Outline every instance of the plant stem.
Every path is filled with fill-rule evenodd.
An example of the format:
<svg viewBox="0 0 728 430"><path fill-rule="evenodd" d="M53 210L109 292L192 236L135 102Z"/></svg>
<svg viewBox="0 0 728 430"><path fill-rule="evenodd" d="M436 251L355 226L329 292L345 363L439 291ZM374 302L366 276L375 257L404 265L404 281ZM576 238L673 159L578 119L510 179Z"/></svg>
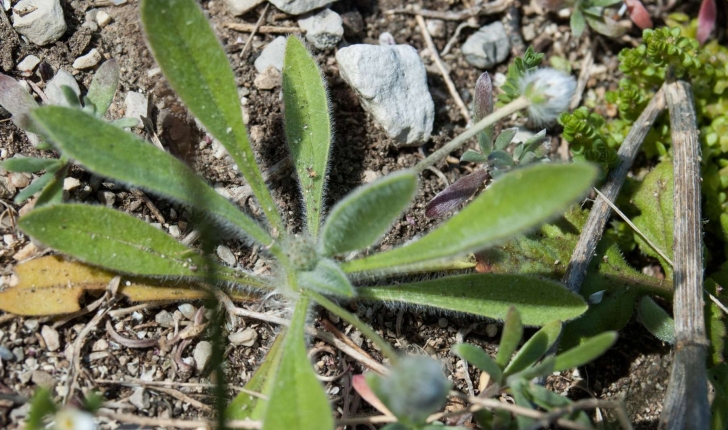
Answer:
<svg viewBox="0 0 728 430"><path fill-rule="evenodd" d="M530 106L530 102L526 97L521 96L489 115L480 120L467 130L421 161L413 169L419 173L436 163L464 144L470 139L486 128L495 124L499 121Z"/></svg>
<svg viewBox="0 0 728 430"><path fill-rule="evenodd" d="M674 264L674 293L673 310L675 322L675 351L671 376L659 425L660 429L681 429L685 428L706 429L710 427L710 412L707 391L706 359L708 343L705 324L703 292L703 275L700 155L700 144L698 138L696 114L690 85L682 80L666 84L666 98L670 112L671 134L673 144L674 186Z"/></svg>
<svg viewBox="0 0 728 430"><path fill-rule="evenodd" d="M303 294L307 295L329 311L335 314L348 323L355 327L376 344L380 348L382 353L389 359L392 364L398 361L398 355L388 342L380 336L368 325L362 321L355 315L342 308L322 295L312 291L308 290Z"/></svg>

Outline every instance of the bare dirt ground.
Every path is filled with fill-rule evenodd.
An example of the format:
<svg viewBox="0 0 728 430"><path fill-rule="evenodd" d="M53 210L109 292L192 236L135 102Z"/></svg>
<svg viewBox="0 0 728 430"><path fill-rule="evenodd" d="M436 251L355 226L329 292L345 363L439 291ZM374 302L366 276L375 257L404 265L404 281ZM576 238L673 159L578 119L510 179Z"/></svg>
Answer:
<svg viewBox="0 0 728 430"><path fill-rule="evenodd" d="M73 374L82 391L97 390L102 393L109 411L150 418L148 426L175 427L170 419L194 420L212 417L209 371L196 369L192 351L209 336L203 330L182 350L138 346L139 341L166 337L174 331L174 323L190 326L201 303L136 304L120 301L89 333L85 332L96 312L72 318L25 318L0 314L0 342L14 357L0 360L0 392L11 396L0 400L0 428L19 428L28 411L27 399L37 386L49 386L58 397L64 397ZM69 29L57 43L45 47L23 44L4 17L0 22L0 69L16 79L26 78L44 87L43 70L67 70L87 89L93 73L72 68L74 59L96 47L105 58L116 58L121 67L121 84L107 117L113 119L124 115L124 98L128 91L139 91L152 97L150 116L166 149L187 161L214 185L232 190L243 184L225 158L216 158L214 148L208 144L157 68L145 44L139 23L137 0L116 7L105 1L76 0L62 3ZM432 138L424 148L396 148L372 118L363 111L356 96L339 75L333 50L314 52L328 82L336 134L328 197L333 203L364 181L412 165L426 153L460 133L467 125L431 60L413 15L387 13L408 3L391 0L341 0L330 7L347 18L346 43L376 43L381 32L389 31L398 43L412 44L420 53L428 68L428 83L437 109ZM549 386L578 399L592 395L605 399L625 398L630 420L639 428L655 428L669 376L670 350L635 323L626 328L616 348L579 372L551 376ZM520 55L530 43L546 55L546 65L551 57L565 57L578 75L587 51L592 53L595 63L583 97L597 101L606 115L615 115L602 101L604 92L618 83L616 55L620 48L638 43L640 31L633 29L626 38L616 42L588 32L578 40L571 36L567 18L541 12L535 4L517 0L507 12L473 19L477 27L500 19L512 25L512 55ZM256 72L252 65L261 48L276 36L268 34L256 35L247 53L239 55L249 35L224 28L224 22L257 22L264 5L241 17L230 16L222 0L202 2L234 68L255 146L265 171L286 156L279 89L260 90L253 85ZM457 389L468 391L468 378L477 388L478 374L472 368L467 376L448 350L459 334L494 353L499 335L495 324L456 316L422 314L359 304L353 308L397 347L411 352L424 352L442 361ZM114 207L161 224L161 228L178 227L183 237L192 230L190 215L175 204L153 198L150 206L130 190L74 168L70 174L83 184L67 196L73 200L97 203L100 190L114 193ZM324 383L339 412L350 416L371 411L351 388L350 377L364 369L361 365L324 343L312 338L316 364L322 376L337 376ZM228 347L226 369L231 387L243 386L267 351L279 327L267 322L239 319L225 327L231 333L253 328L252 341ZM29 206L12 203L14 192L3 190L2 201L7 214L0 219L3 241L0 245L0 265L3 285L12 284L15 264L46 253L32 246L27 237L16 229L11 215L27 212ZM431 229L437 222L424 217L424 204L445 186L436 173L426 172L415 204L385 238L381 247L390 247ZM466 104L472 99L472 87L481 71L466 63L459 50L462 43L475 29L466 28L444 60L449 67L455 85ZM0 145L3 159L18 155L53 157L53 152L35 150L5 112L0 118ZM295 182L286 174L274 183L275 195L288 222L295 230L300 211ZM259 270L264 263L256 252L234 241L223 242L231 249L240 268ZM110 25L93 32L82 27L85 11L96 7L107 12L113 19ZM375 348L357 331L323 312L318 320L327 319L377 359L381 358ZM459 11L472 5L466 0L436 0L415 2L419 7L440 11ZM470 171L453 157L437 166L450 183ZM31 53L45 62L31 77L22 77L14 66ZM297 27L296 20L271 7L266 20L270 26ZM550 131L555 158L568 156L557 127ZM446 21L446 36L434 40L440 52L462 21ZM105 428L139 428L133 424L101 416ZM108 334L107 321L120 334L134 340L126 346ZM275 315L276 307L264 302L243 305ZM78 361L74 361L73 346L80 334L85 337ZM663 13L654 2L646 2L658 24ZM509 59L490 73L505 73ZM59 338L56 346L46 341L55 331ZM681 5L694 15L695 5ZM524 121L511 119L503 126ZM151 205L164 217L161 221Z"/></svg>

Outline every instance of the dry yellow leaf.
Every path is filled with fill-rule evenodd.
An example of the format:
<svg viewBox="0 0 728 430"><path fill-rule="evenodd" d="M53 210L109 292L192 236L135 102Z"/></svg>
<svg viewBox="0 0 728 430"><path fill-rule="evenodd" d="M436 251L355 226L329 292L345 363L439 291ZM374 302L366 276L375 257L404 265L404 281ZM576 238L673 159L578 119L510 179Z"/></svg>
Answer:
<svg viewBox="0 0 728 430"><path fill-rule="evenodd" d="M105 290L110 280L117 274L78 262L66 260L59 256L47 256L17 265L15 270L19 280L19 284L0 292L0 310L19 315L37 316L61 314L74 312L80 310L79 299L85 290ZM119 292L133 301L175 301L203 299L206 295L205 291L199 289L193 284L182 284L176 281L161 282L131 278L123 278ZM253 297L245 293L234 291L230 293L232 299L238 301L250 301Z"/></svg>

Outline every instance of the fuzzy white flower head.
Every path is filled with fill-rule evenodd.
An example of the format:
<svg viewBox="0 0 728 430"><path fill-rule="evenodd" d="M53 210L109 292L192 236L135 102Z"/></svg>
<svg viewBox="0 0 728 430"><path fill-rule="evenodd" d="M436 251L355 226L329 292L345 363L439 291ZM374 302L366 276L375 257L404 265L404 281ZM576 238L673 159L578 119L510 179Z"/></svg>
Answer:
<svg viewBox="0 0 728 430"><path fill-rule="evenodd" d="M573 77L557 70L549 68L543 68L532 72L523 77L520 82L520 93L530 100L530 105L528 109L529 115L535 123L539 125L553 122L560 114L568 109L572 97L576 88L576 82Z"/></svg>
<svg viewBox="0 0 728 430"><path fill-rule="evenodd" d="M56 414L54 418L55 422L53 428L55 430L96 430L97 428L96 422L94 416L87 412L75 408L65 407Z"/></svg>

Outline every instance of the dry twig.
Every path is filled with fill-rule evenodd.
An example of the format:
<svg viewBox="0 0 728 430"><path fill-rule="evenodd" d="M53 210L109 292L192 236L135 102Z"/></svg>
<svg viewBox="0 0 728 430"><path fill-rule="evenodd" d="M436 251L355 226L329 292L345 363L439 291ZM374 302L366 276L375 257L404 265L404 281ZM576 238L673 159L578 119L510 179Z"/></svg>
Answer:
<svg viewBox="0 0 728 430"><path fill-rule="evenodd" d="M239 55L239 58L243 58L243 57L247 50L251 45L254 37L259 30L262 24L265 20L270 4L271 3L266 3L266 4L259 18L251 32L249 37Z"/></svg>
<svg viewBox="0 0 728 430"><path fill-rule="evenodd" d="M471 117L451 78L450 77L449 73L441 59L426 26L425 22L421 15L416 15L415 17L422 35L431 54L432 59L444 80L449 92L455 103L458 107L463 117L467 123L471 123Z"/></svg>
<svg viewBox="0 0 728 430"><path fill-rule="evenodd" d="M708 345L704 316L702 234L700 172L700 144L698 138L696 114L690 84L683 81L666 83L665 92L670 112L671 134L673 145L674 187L674 237L673 252L675 265L673 278L674 288L673 311L675 323L675 350L670 380L659 425L660 429L682 429L686 428L707 429L710 425L710 412L707 391L706 357Z"/></svg>
<svg viewBox="0 0 728 430"><path fill-rule="evenodd" d="M410 9L404 8L394 9L384 12L388 15L401 14L420 15L426 18L430 18L454 21L461 21L471 17L496 14L501 13L507 9L513 0L496 0L496 1L485 3L481 5L468 8L458 12L442 11L436 11L424 9Z"/></svg>
<svg viewBox="0 0 728 430"><path fill-rule="evenodd" d="M660 89L653 98L633 125L618 151L618 165L610 171L602 191L608 200L615 200L618 194L642 142L659 114L665 109L664 89ZM584 226L562 280L565 286L571 291L578 292L585 277L592 257L601 238L610 214L610 206L602 199L596 199Z"/></svg>
<svg viewBox="0 0 728 430"><path fill-rule="evenodd" d="M306 30L296 27L268 26L257 26L257 24L228 22L224 24L225 27L239 32L251 33L254 32L264 34L289 34L293 33L298 34L304 34Z"/></svg>

